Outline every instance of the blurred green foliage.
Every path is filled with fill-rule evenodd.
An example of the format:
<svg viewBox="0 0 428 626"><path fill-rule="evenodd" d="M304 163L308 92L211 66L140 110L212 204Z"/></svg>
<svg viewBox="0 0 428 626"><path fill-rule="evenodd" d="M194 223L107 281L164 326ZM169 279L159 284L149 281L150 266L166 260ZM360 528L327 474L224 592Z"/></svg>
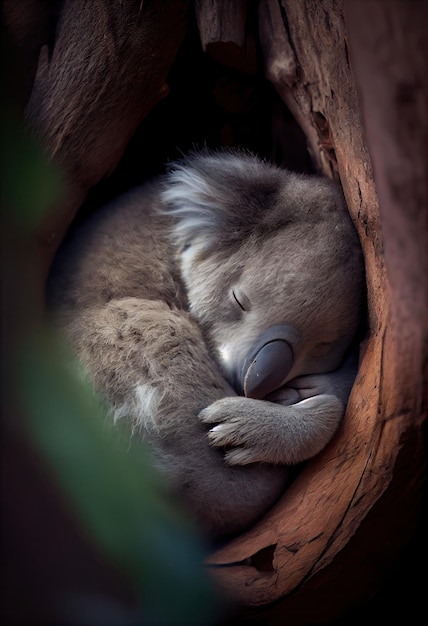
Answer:
<svg viewBox="0 0 428 626"><path fill-rule="evenodd" d="M11 110L5 110L2 115L2 186L1 190L3 207L13 207L14 213L8 217L15 220L24 231L34 231L45 215L47 209L60 195L62 191L61 182L61 172L46 157L35 140L21 132L18 121L14 116Z"/></svg>
<svg viewBox="0 0 428 626"><path fill-rule="evenodd" d="M17 369L12 372L13 388L19 397L13 399L22 417L19 427L51 472L60 498L65 501L84 532L105 556L130 582L139 604L138 608L119 617L94 600L90 607L80 606L77 624L90 623L90 612L99 613L94 623L139 624L150 626L207 625L218 623L219 605L217 594L202 564L206 547L197 532L170 497L161 479L153 469L148 449L138 437L132 438L122 425L113 426L88 387L73 374L74 368L68 368L71 357L50 328L32 323L33 289L25 268L31 265L31 257L19 267L8 267L8 263L14 263L14 257L4 259L4 270L22 290L4 294L4 298L17 299L25 308L18 325L8 337L8 351L13 350ZM22 133L11 115L2 111L2 204L6 230L10 224L16 241L10 242L9 249L20 249L20 238L28 240L44 216L47 209L61 192L59 172L48 163L37 145ZM8 301L6 308L13 312L15 307ZM15 415L6 415L13 421L16 429Z"/></svg>
<svg viewBox="0 0 428 626"><path fill-rule="evenodd" d="M202 567L204 548L193 527L168 497L168 491L151 464L149 451L142 441L131 437L120 424L114 427L95 401L92 390L76 379L64 365L70 358L59 346L50 332L43 330L28 338L21 353L20 384L22 406L32 441L52 468L59 485L86 530L107 556L129 575L136 594L140 599L144 615L153 615L153 624L211 624L216 604L210 582ZM146 617L142 623L150 624Z"/></svg>

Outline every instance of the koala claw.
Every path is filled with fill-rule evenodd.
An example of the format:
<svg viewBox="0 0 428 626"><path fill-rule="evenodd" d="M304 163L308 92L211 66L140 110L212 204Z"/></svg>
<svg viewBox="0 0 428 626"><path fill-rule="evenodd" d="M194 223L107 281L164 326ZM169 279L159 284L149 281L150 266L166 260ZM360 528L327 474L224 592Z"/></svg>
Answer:
<svg viewBox="0 0 428 626"><path fill-rule="evenodd" d="M208 436L209 441L212 446L223 447L225 446L236 445L243 442L238 440L238 436L239 432L237 429L237 424L233 423L233 421L229 421L231 422L216 425L209 431Z"/></svg>
<svg viewBox="0 0 428 626"><path fill-rule="evenodd" d="M261 462L257 455L255 450L250 449L238 448L233 450L227 451L224 456L225 463L229 466L240 465L238 466L247 465L252 463Z"/></svg>
<svg viewBox="0 0 428 626"><path fill-rule="evenodd" d="M343 415L344 408L340 400L332 395L322 394L314 397L307 398L291 406L283 406L274 403L241 397L220 399L200 412L199 419L208 424L213 424L208 433L209 444L214 448L225 448L225 462L229 465L244 465L257 462L275 464L293 464L306 460L319 452L328 442L336 430Z"/></svg>
<svg viewBox="0 0 428 626"><path fill-rule="evenodd" d="M247 446L250 442L253 432L251 415L246 410L245 400L241 398L224 398L214 403L200 412L199 419L207 424L216 424L208 431L208 437L210 445L214 447Z"/></svg>
<svg viewBox="0 0 428 626"><path fill-rule="evenodd" d="M198 418L203 422L207 424L215 423L219 424L227 419L226 411L222 412L219 408L229 399L225 398L215 402L204 409L200 412ZM211 430L214 431L216 427Z"/></svg>
<svg viewBox="0 0 428 626"><path fill-rule="evenodd" d="M230 466L239 465L241 466L257 462L260 462L260 456L254 448L244 447L246 443L243 433L238 430L239 426L237 423L230 422L216 425L209 431L208 436L210 446L222 448L233 446L233 449L228 449L224 455L225 464Z"/></svg>

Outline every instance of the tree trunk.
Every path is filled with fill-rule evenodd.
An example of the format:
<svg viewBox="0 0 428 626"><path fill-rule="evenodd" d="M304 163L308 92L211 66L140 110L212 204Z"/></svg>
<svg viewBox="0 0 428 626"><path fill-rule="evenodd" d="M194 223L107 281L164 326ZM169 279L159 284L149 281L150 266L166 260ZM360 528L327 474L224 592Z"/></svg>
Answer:
<svg viewBox="0 0 428 626"><path fill-rule="evenodd" d="M374 594L412 537L419 520L425 477L423 430L427 412L428 313L427 208L428 203L426 147L428 143L427 44L425 26L428 22L427 3L392 0L297 0L267 0L259 2L255 19L258 32L247 28L251 2L194 2L202 47L211 58L247 74L254 73L257 47L261 48L265 74L304 131L315 169L340 181L365 254L368 310L367 333L361 347L360 367L343 423L335 439L321 454L307 464L276 506L253 528L212 554L206 563L217 580L248 618L272 615L291 625L330 621ZM164 80L185 32L182 10L186 2L100 2L96 26L92 21L95 3L64 1L53 49L43 57L27 111L29 123L43 137L49 156L64 168L69 186L68 201L50 211L31 244L35 279L41 303L44 283L53 255L88 191L115 167L136 127L166 92ZM97 67L87 68L87 58L96 59ZM117 91L118 98L111 101L111 90ZM23 20L26 33L32 20ZM27 1L28 6L37 7L37 0ZM45 32L42 27L36 36L43 39Z"/></svg>
<svg viewBox="0 0 428 626"><path fill-rule="evenodd" d="M245 606L264 605L282 599L280 615L304 622L331 618L374 591L402 547L408 542L421 509L424 465L423 424L426 417L427 307L427 172L426 168L427 116L426 41L423 25L427 23L427 4L377 1L369 3L347 2L333 0L289 2L272 1L259 3L260 38L267 75L304 130L317 168L329 176L339 177L363 246L366 262L369 331L361 351L361 363L342 428L330 446L307 466L274 509L250 531L211 556L210 564L223 566L215 571L220 581Z"/></svg>

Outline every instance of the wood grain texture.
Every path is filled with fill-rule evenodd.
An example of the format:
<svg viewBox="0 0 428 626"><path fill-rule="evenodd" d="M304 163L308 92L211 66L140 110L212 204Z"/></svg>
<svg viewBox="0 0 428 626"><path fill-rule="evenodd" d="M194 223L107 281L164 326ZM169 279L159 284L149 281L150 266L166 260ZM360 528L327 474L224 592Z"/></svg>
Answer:
<svg viewBox="0 0 428 626"><path fill-rule="evenodd" d="M221 0L221 2L214 0L195 0L195 9L198 28L203 49L205 50L210 43L215 43L222 42L227 43L232 42L241 48L245 44L246 36L246 28L247 4L246 0Z"/></svg>
<svg viewBox="0 0 428 626"><path fill-rule="evenodd" d="M249 15L254 7L249 6L247 0L195 0L195 13L201 43L204 51L212 58L223 65L235 68L247 74L254 74L256 70L257 60L256 44L251 32L248 28Z"/></svg>
<svg viewBox="0 0 428 626"><path fill-rule="evenodd" d="M383 2L361 3L349 1L346 6L347 28L343 3L338 0L279 2L271 0L259 4L260 41L267 75L304 130L317 170L340 180L365 253L368 306L368 334L361 350L361 364L343 425L334 440L322 454L308 464L276 507L250 531L213 554L208 563L223 566L213 570L222 585L244 606L265 605L282 598L281 616L308 615L307 602L317 597L317 586L325 586L324 603L338 594L338 570L349 585L340 602L331 603L329 619L354 602L373 592L396 554L406 542L417 519L423 484L424 456L422 425L426 417L426 394L427 290L427 216L426 127L427 93L422 50L425 7L418 3ZM368 567L371 555L382 551L382 565ZM378 547L382 534L390 545Z"/></svg>
<svg viewBox="0 0 428 626"><path fill-rule="evenodd" d="M265 74L303 128L315 168L328 176L340 180L364 250L367 276L368 333L361 347L360 367L342 427L326 450L306 465L284 497L253 529L212 554L208 562L216 579L242 608L264 607L276 603L276 615L294 625L328 621L374 592L400 550L406 545L418 518L425 477L423 429L427 412L428 276L427 246L427 112L426 43L427 3L378 0L363 3L358 0L267 0L260 2L257 20ZM42 135L49 155L66 169L68 188L66 202L52 208L31 245L35 279L42 295L46 274L56 250L89 189L115 167L139 122L165 94L164 80L186 30L184 12L187 2L135 2L131 0L109 4L116 12L106 11L107 3L66 0L49 57L44 51L27 113L29 125ZM244 72L255 72L254 43L246 28L248 3L196 2L201 40L207 54ZM92 34L82 40L80 33Z"/></svg>

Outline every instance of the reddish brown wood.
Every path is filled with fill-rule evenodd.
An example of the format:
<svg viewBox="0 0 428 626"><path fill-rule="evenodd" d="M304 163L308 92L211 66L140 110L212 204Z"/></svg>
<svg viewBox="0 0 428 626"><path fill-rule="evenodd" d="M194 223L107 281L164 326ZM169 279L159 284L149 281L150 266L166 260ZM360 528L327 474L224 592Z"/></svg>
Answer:
<svg viewBox="0 0 428 626"><path fill-rule="evenodd" d="M256 52L254 38L248 28L249 8L247 0L195 0L195 10L197 23L202 46L205 52L217 61L227 66L237 68L246 73L254 73L256 65Z"/></svg>
<svg viewBox="0 0 428 626"><path fill-rule="evenodd" d="M426 3L377 0L362 4L359 0L260 1L258 23L265 73L304 130L315 167L326 175L340 179L366 258L369 330L361 351L361 365L342 428L330 446L307 466L274 509L251 530L212 555L208 562L224 566L214 570L217 580L244 608L261 607L276 601L276 614L294 624L326 621L372 594L410 535L418 517L424 478L424 446L422 428L426 418L428 313L427 274L427 173L426 169L427 121L426 37L424 27L428 20ZM51 259L88 190L114 168L138 123L165 93L164 79L185 31L182 2L164 1L107 3L66 0L51 57L43 56L28 112L29 123L42 135L49 155L66 169L69 193L61 206L53 206L32 245L37 285L41 294ZM209 55L244 71L254 71L251 38L246 28L248 3L197 2L197 16L203 45Z"/></svg>
<svg viewBox="0 0 428 626"><path fill-rule="evenodd" d="M307 466L277 506L251 530L211 556L210 563L224 565L215 572L222 585L244 606L264 605L282 598L281 616L318 619L307 603L318 597L317 586L323 585L326 616L330 619L351 604L373 593L398 549L406 542L417 519L422 490L421 473L424 467L422 424L426 417L426 387L427 293L427 188L426 165L427 125L426 58L421 55L426 8L420 3L380 2L347 4L348 31L345 26L343 3L336 0L279 2L260 2L260 40L264 54L266 73L305 131L313 159L319 170L341 180L351 214L359 232L366 259L369 323L368 338L362 347L360 368L342 428L330 446ZM381 550L383 566L370 567L370 556ZM348 581L345 592L338 577ZM388 549L384 549L382 537L387 537ZM357 94L354 72L361 97ZM374 176L370 155L376 168Z"/></svg>

